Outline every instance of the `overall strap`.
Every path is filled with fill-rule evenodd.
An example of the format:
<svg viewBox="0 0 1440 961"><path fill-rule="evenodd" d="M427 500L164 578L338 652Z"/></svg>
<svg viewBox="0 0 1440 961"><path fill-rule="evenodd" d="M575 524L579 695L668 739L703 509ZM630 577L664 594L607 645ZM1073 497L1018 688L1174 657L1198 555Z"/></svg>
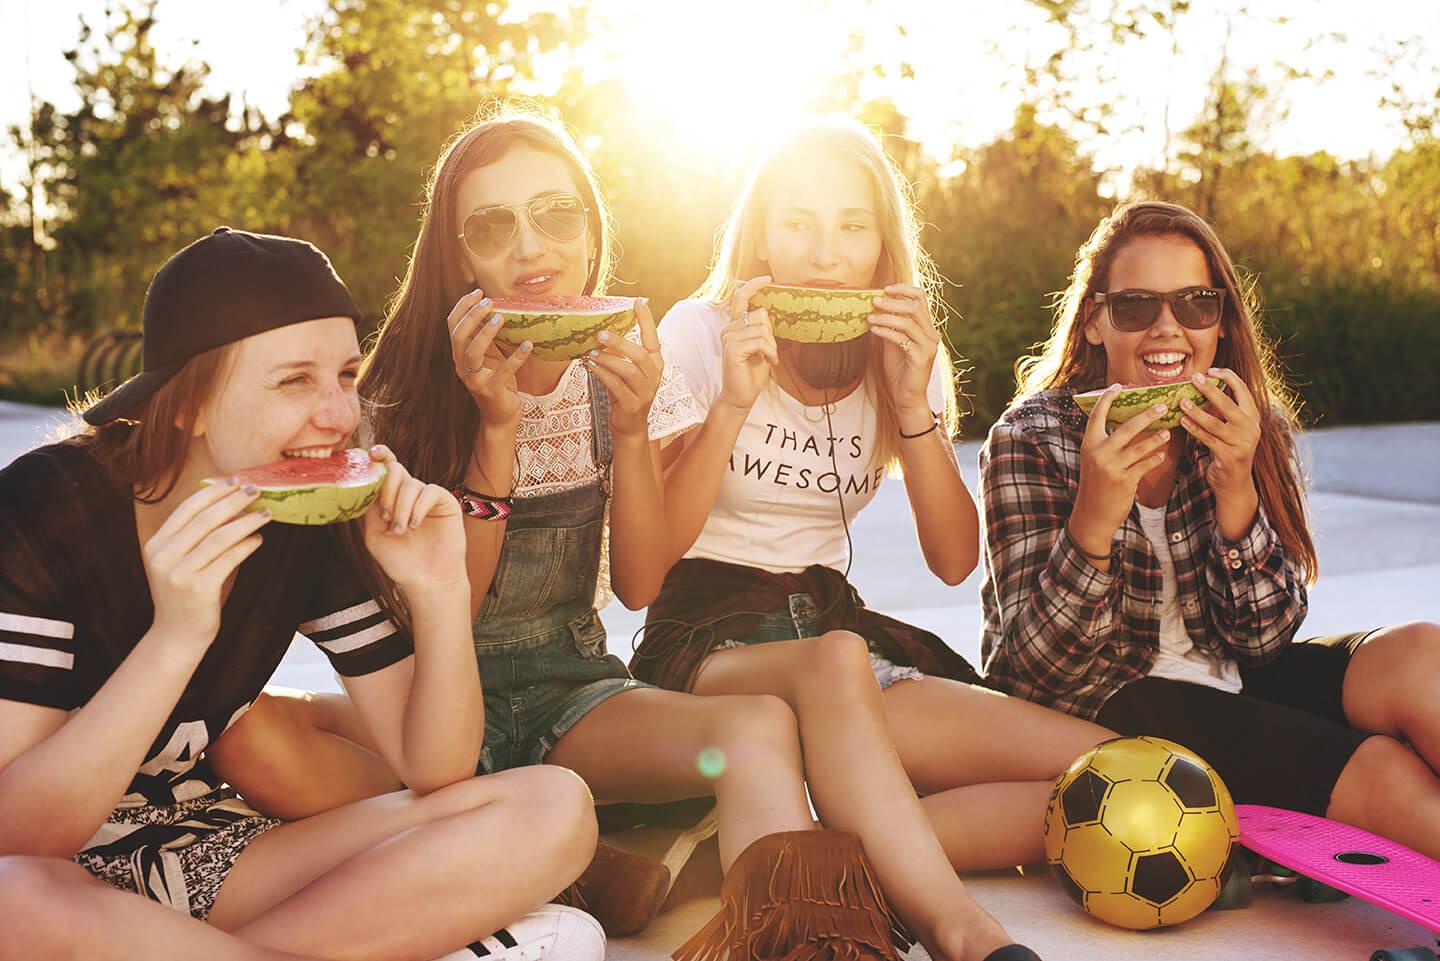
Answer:
<svg viewBox="0 0 1440 961"><path fill-rule="evenodd" d="M594 461L599 470L602 492L607 498L610 494L612 487L611 471L613 458L613 446L609 420L609 413L611 400L606 387L592 372L587 372L589 380L589 391L592 422L592 452Z"/></svg>

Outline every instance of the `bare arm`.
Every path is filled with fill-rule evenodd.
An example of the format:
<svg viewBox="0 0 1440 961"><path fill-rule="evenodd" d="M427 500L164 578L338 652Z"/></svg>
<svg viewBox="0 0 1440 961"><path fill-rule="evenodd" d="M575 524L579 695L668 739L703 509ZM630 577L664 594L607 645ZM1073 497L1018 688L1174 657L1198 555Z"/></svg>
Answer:
<svg viewBox="0 0 1440 961"><path fill-rule="evenodd" d="M415 656L371 674L346 679L346 686L375 738L380 753L403 782L417 792L425 793L474 775L479 759L484 726L483 697L477 665L470 642L470 589L465 570L467 540L458 504L447 490L411 477L388 450L377 448L373 453L389 465L382 493L365 517L365 543L371 555L402 592L411 613Z"/></svg>
<svg viewBox="0 0 1440 961"><path fill-rule="evenodd" d="M243 512L257 491L220 483L203 489L178 505L141 551L156 613L151 627L94 696L72 714L9 700L0 703L0 851L71 858L106 820L124 794L219 629L222 589L239 564L260 546L259 528L269 521L269 511Z"/></svg>
<svg viewBox="0 0 1440 961"><path fill-rule="evenodd" d="M942 425L922 436L901 440L900 449L906 489L923 555L930 570L946 584L953 586L962 582L976 568L979 552L979 519L975 502L961 475L954 448ZM897 411L901 433L924 432L934 416L927 408L920 410L910 409Z"/></svg>
<svg viewBox="0 0 1440 961"><path fill-rule="evenodd" d="M115 810L209 645L151 630L87 704L72 713L13 701L0 702L0 855L21 854L71 858Z"/></svg>

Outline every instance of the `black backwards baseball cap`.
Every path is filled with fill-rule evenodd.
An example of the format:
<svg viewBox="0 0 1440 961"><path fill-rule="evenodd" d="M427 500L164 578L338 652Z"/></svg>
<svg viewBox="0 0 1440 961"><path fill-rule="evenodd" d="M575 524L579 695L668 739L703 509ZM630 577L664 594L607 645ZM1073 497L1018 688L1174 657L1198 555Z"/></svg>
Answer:
<svg viewBox="0 0 1440 961"><path fill-rule="evenodd" d="M325 254L309 242L287 237L252 233L223 226L173 255L156 274L148 288L143 309L143 369L84 412L84 420L97 426L132 413L192 357L209 350L272 329L319 318L347 316L359 323L363 316Z"/></svg>

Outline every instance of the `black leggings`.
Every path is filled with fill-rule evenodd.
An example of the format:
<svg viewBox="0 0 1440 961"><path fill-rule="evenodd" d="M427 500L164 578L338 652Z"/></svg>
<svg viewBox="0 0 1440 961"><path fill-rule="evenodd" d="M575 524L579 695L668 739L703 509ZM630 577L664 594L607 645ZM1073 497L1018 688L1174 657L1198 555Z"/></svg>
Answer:
<svg viewBox="0 0 1440 961"><path fill-rule="evenodd" d="M1268 805L1324 816L1335 784L1358 745L1370 735L1351 727L1343 712L1343 681L1352 654L1374 631L1314 638L1292 643L1277 660L1262 668L1241 668L1243 689L1236 695L1201 685L1159 677L1145 677L1126 685L1108 699L1095 720L1123 735L1154 735L1172 740L1196 752L1216 769L1236 802Z"/></svg>

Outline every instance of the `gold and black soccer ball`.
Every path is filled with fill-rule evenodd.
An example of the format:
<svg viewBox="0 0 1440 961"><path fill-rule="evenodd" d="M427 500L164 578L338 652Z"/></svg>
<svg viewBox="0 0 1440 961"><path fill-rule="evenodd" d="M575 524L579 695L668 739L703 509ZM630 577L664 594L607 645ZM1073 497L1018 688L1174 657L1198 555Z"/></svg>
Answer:
<svg viewBox="0 0 1440 961"><path fill-rule="evenodd" d="M1145 929L1181 923L1204 911L1217 897L1230 851L1240 832L1232 798L1218 775L1200 757L1177 743L1149 736L1117 738L1102 743L1076 760L1057 780L1047 808L1045 832L1046 857L1053 873L1069 896L1095 917L1124 928Z"/></svg>

